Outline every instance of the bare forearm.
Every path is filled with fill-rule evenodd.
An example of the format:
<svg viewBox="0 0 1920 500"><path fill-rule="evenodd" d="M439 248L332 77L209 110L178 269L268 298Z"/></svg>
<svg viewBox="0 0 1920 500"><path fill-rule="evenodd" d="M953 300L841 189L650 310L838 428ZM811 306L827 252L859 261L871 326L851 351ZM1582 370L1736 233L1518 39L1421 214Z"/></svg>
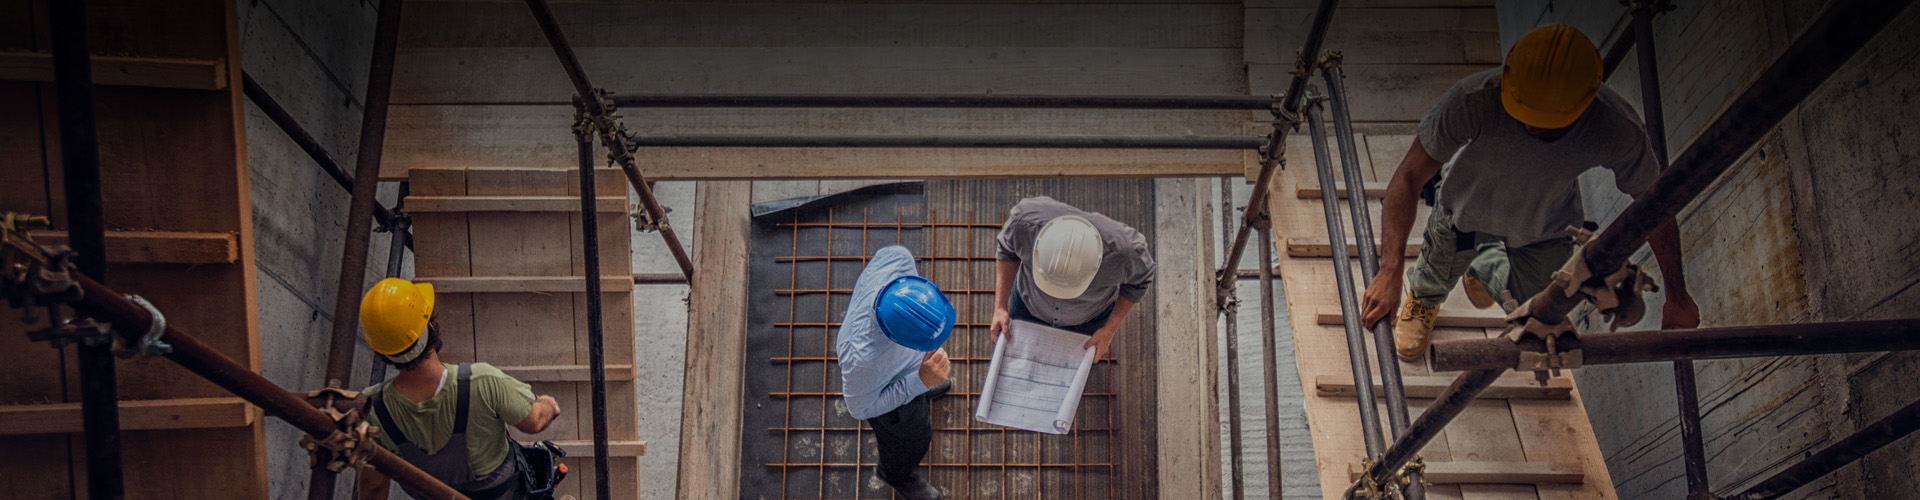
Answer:
<svg viewBox="0 0 1920 500"><path fill-rule="evenodd" d="M536 434L544 431L557 418L560 413L556 400L549 396L544 395L537 398L526 417L514 427L529 434Z"/></svg>
<svg viewBox="0 0 1920 500"><path fill-rule="evenodd" d="M1004 310L1010 308L1010 294L1019 269L1020 263L1016 261L996 261L996 274L994 298L994 305L997 310Z"/></svg>
<svg viewBox="0 0 1920 500"><path fill-rule="evenodd" d="M1680 237L1676 222L1671 220L1657 228L1649 237L1649 243L1661 272L1664 289L1670 298L1690 298L1684 278Z"/></svg>
<svg viewBox="0 0 1920 500"><path fill-rule="evenodd" d="M357 498L364 500L373 500L384 499L388 497L389 483L388 477L370 467L359 469L358 476L356 483L358 494Z"/></svg>
<svg viewBox="0 0 1920 500"><path fill-rule="evenodd" d="M1105 329L1117 330L1123 322L1129 312L1136 304L1135 302L1124 298L1119 298L1116 302L1106 322L1103 326Z"/></svg>
<svg viewBox="0 0 1920 500"><path fill-rule="evenodd" d="M1417 137L1391 178L1383 204L1381 227L1381 260L1379 268L1382 273L1399 274L1404 268L1405 248L1408 242L1416 213L1420 190L1441 169L1442 164L1427 153Z"/></svg>

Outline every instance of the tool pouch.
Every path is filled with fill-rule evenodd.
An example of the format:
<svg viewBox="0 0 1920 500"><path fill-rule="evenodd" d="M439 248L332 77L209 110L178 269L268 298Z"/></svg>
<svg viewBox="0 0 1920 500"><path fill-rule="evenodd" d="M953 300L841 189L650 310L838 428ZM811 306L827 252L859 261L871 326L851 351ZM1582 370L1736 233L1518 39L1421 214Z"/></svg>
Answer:
<svg viewBox="0 0 1920 500"><path fill-rule="evenodd" d="M536 499L552 499L555 488L566 477L566 468L561 462L566 452L550 441L541 441L533 444L515 444L520 447L521 470L522 480L529 498Z"/></svg>

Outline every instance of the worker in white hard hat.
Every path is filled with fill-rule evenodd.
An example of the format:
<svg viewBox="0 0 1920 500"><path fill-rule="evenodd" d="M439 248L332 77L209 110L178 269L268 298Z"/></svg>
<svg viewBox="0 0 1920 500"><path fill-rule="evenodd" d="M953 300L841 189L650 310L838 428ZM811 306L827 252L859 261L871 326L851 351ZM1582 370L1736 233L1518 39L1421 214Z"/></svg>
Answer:
<svg viewBox="0 0 1920 500"><path fill-rule="evenodd" d="M1427 354L1440 304L1459 282L1475 307L1516 306L1550 286L1553 273L1575 254L1575 242L1565 229L1586 224L1578 178L1590 169L1605 168L1619 190L1636 196L1655 184L1660 163L1637 112L1629 102L1603 85L1601 56L1586 34L1564 24L1547 24L1531 30L1513 45L1502 67L1474 74L1456 83L1419 124L1414 142L1392 177L1382 205L1382 256L1403 256L1423 186L1439 176L1420 254L1410 271L1399 257L1384 258L1364 295L1361 317L1369 326L1400 308L1393 337L1400 358L1413 362ZM1698 325L1698 311L1683 280L1678 232L1671 221L1648 238L1668 291L1661 321L1663 328L1690 328Z"/></svg>
<svg viewBox="0 0 1920 500"><path fill-rule="evenodd" d="M369 419L377 443L471 499L527 500L552 498L549 484L529 485L536 475L524 474L523 448L509 437L507 425L529 434L542 433L561 412L553 396L534 396L529 385L486 363L445 364L440 361L441 331L433 320L434 295L432 286L389 277L375 284L362 299L360 318L368 346L399 372L393 379L367 389ZM388 498L389 478L372 468L360 469L357 484L360 499ZM408 490L409 495L424 499L421 494Z"/></svg>
<svg viewBox="0 0 1920 500"><path fill-rule="evenodd" d="M989 328L995 341L1011 333L1009 322L1015 319L1035 322L1090 336L1085 346L1096 349L1098 357L1105 357L1118 330L1130 310L1140 301L1156 276L1151 247L1139 231L1103 215L1085 211L1044 196L1021 200L1011 209L997 239L997 275L995 291L995 311Z"/></svg>

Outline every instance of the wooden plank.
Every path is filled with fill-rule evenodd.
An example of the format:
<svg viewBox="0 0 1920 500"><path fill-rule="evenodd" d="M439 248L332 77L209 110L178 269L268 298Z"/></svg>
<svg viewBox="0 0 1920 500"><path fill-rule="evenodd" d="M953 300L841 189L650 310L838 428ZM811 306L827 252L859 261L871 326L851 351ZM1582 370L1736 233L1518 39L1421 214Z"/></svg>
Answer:
<svg viewBox="0 0 1920 500"><path fill-rule="evenodd" d="M589 365L536 365L514 366L495 366L506 374L524 382L578 382L590 380ZM633 380L635 376L635 366L631 364L606 364L606 380Z"/></svg>
<svg viewBox="0 0 1920 500"><path fill-rule="evenodd" d="M121 430L192 429L242 427L250 425L255 421L256 411L249 403L237 397L216 397L155 400L132 400L119 402ZM75 403L32 404L0 406L0 435L19 435L73 433L81 432L81 404Z"/></svg>
<svg viewBox="0 0 1920 500"><path fill-rule="evenodd" d="M713 148L651 148L641 154L641 170L651 180L786 178L872 178L885 175L908 177L1151 175L1156 172L1208 176L1241 169L1239 151L1076 150L884 150ZM628 128L637 134L790 134L794 133L849 134L1036 135L1055 134L1126 135L1252 135L1245 115L1219 112L1115 110L998 110L976 109L920 110L849 109L633 109L622 109ZM382 179L405 179L407 168L506 165L561 167L577 164L576 144L566 129L572 118L571 106L440 105L392 107Z"/></svg>
<svg viewBox="0 0 1920 500"><path fill-rule="evenodd" d="M416 277L415 281L434 284L436 293L585 293L585 280L578 276L488 276L484 277ZM634 285L631 275L603 276L601 281L602 293L630 292Z"/></svg>
<svg viewBox="0 0 1920 500"><path fill-rule="evenodd" d="M1327 238L1298 238L1288 238L1286 248L1289 255L1295 257L1307 257L1328 258L1332 257L1332 247ZM1421 238L1410 238L1408 243L1405 247L1405 257L1417 257L1423 247L1423 242ZM1346 251L1349 258L1359 258L1357 243L1354 239L1348 238L1346 246Z"/></svg>
<svg viewBox="0 0 1920 500"><path fill-rule="evenodd" d="M1335 14L1335 25L1326 36L1325 48L1342 52L1348 64L1406 63L1411 64L1498 64L1503 58L1494 7L1462 8L1349 8L1343 5ZM1301 8L1249 8L1246 12L1246 58L1249 63L1293 65L1304 41L1317 5Z"/></svg>
<svg viewBox="0 0 1920 500"><path fill-rule="evenodd" d="M1209 183L1194 179L1163 179L1155 182L1157 275L1154 293L1158 334L1152 337L1157 340L1159 491L1204 499L1220 499L1222 478L1216 368L1213 263L1212 201Z"/></svg>
<svg viewBox="0 0 1920 500"><path fill-rule="evenodd" d="M592 69L595 84L629 93L818 93L930 93L1245 94L1240 48L1151 49L1116 48L883 47L795 48L773 47L723 48L701 47L661 48L576 48L581 64ZM549 47L466 49L404 49L398 54L392 100L404 104L537 102L567 104L574 91L565 78L551 78L562 70ZM554 133L566 135L564 122Z"/></svg>
<svg viewBox="0 0 1920 500"><path fill-rule="evenodd" d="M1357 7L1380 8L1430 8L1453 7L1494 7L1496 2L1492 0L1348 0L1340 3L1340 8ZM1284 8L1313 8L1319 5L1319 0L1248 0L1245 4L1249 7ZM1336 12L1336 19L1340 16Z"/></svg>
<svg viewBox="0 0 1920 500"><path fill-rule="evenodd" d="M1345 65L1347 90L1351 97L1350 116L1356 122L1418 122L1456 81L1477 72L1498 66L1485 64L1372 64L1350 63ZM1291 77L1292 64L1249 64L1247 70L1251 83L1251 93L1258 95L1283 91Z"/></svg>
<svg viewBox="0 0 1920 500"><path fill-rule="evenodd" d="M613 441L609 440L609 457L637 457L646 455L647 447L647 442L639 440ZM594 457L594 442L590 440L555 440L552 442L565 451L567 458Z"/></svg>
<svg viewBox="0 0 1920 500"><path fill-rule="evenodd" d="M1369 199L1384 199L1388 186L1388 182L1363 182L1364 195ZM1316 184L1302 184L1295 189L1296 198L1318 200L1322 194L1321 188ZM1336 189L1339 199L1348 199L1350 195L1350 190L1346 188L1344 183L1336 183Z"/></svg>
<svg viewBox="0 0 1920 500"><path fill-rule="evenodd" d="M116 263L169 263L192 264L223 264L235 262L239 257L236 233L206 233L159 231L106 231L106 249L108 261ZM52 231L42 230L29 233L30 237L44 245L67 245L67 233L63 231Z"/></svg>
<svg viewBox="0 0 1920 500"><path fill-rule="evenodd" d="M1579 484L1585 481L1585 474L1578 462L1435 462L1425 462L1426 467L1423 479L1432 484ZM1357 480L1366 472L1365 464L1356 462L1349 465L1349 478Z"/></svg>
<svg viewBox="0 0 1920 500"><path fill-rule="evenodd" d="M95 85L147 87L204 90L222 90L228 87L227 63L223 60L109 56L93 55L91 59L91 74ZM54 82L52 54L14 50L0 51L0 81Z"/></svg>
<svg viewBox="0 0 1920 500"><path fill-rule="evenodd" d="M1055 5L849 4L768 3L749 5L700 3L554 3L552 10L574 48L631 47L948 47L961 46L1036 47L1238 48L1242 45L1240 6L1232 4ZM400 32L402 48L547 47L547 42L535 24L527 22L525 5L511 3L412 3Z"/></svg>
<svg viewBox="0 0 1920 500"><path fill-rule="evenodd" d="M739 498L740 441L742 425L744 346L746 331L746 269L751 183L742 181L700 183L696 203L693 248L696 273L690 287L690 307L677 484L677 498L685 500L715 500Z"/></svg>
<svg viewBox="0 0 1920 500"><path fill-rule="evenodd" d="M1500 328L1505 326L1505 314L1498 309L1479 310L1447 308L1443 307L1436 319L1435 327ZM1315 316L1317 324L1326 325L1344 325L1339 309L1335 306L1330 308L1317 308Z"/></svg>
<svg viewBox="0 0 1920 500"><path fill-rule="evenodd" d="M577 212L581 209L579 197L559 196L408 196L406 206L409 212ZM596 210L600 212L624 212L627 208L627 199L623 197L597 197Z"/></svg>
<svg viewBox="0 0 1920 500"><path fill-rule="evenodd" d="M1568 378L1550 378L1544 388L1531 378L1507 377L1499 380L1480 395L1480 399L1533 399L1564 400L1569 398L1574 383ZM1436 398L1452 384L1454 377L1422 375L1405 375L1403 380L1406 396L1412 398ZM1337 397L1350 398L1355 396L1355 385L1350 376L1330 375L1318 375L1315 379L1316 394L1322 397ZM1384 391L1378 378L1374 380L1374 392L1377 397L1384 397Z"/></svg>

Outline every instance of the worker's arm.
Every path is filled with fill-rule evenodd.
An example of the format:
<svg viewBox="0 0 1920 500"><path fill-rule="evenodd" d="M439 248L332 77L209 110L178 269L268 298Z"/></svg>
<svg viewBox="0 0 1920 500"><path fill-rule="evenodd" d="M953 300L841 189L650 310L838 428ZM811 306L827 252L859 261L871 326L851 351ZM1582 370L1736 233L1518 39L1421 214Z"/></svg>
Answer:
<svg viewBox="0 0 1920 500"><path fill-rule="evenodd" d="M1003 334L1010 338L1010 299L1014 282L1021 262L1015 261L997 260L994 299L994 311L990 325L990 332L992 341L997 342Z"/></svg>
<svg viewBox="0 0 1920 500"><path fill-rule="evenodd" d="M388 477L371 467L358 468L357 477L357 498L361 500L375 500L388 498L389 486L390 481Z"/></svg>
<svg viewBox="0 0 1920 500"><path fill-rule="evenodd" d="M1366 289L1362 310L1363 322L1369 326L1388 316L1398 306L1402 298L1405 249L1416 214L1419 192L1443 167L1443 163L1429 154L1417 136L1392 176L1383 202L1380 255L1378 273ZM1361 190L1348 186L1357 196Z"/></svg>
<svg viewBox="0 0 1920 500"><path fill-rule="evenodd" d="M535 399L526 417L514 425L516 429L529 434L537 434L543 432L561 413L556 400L548 395L540 395Z"/></svg>
<svg viewBox="0 0 1920 500"><path fill-rule="evenodd" d="M1107 356L1111 342L1128 313L1137 302L1120 297L1116 302L1105 324L1085 343L1084 347L1096 349L1096 360Z"/></svg>

